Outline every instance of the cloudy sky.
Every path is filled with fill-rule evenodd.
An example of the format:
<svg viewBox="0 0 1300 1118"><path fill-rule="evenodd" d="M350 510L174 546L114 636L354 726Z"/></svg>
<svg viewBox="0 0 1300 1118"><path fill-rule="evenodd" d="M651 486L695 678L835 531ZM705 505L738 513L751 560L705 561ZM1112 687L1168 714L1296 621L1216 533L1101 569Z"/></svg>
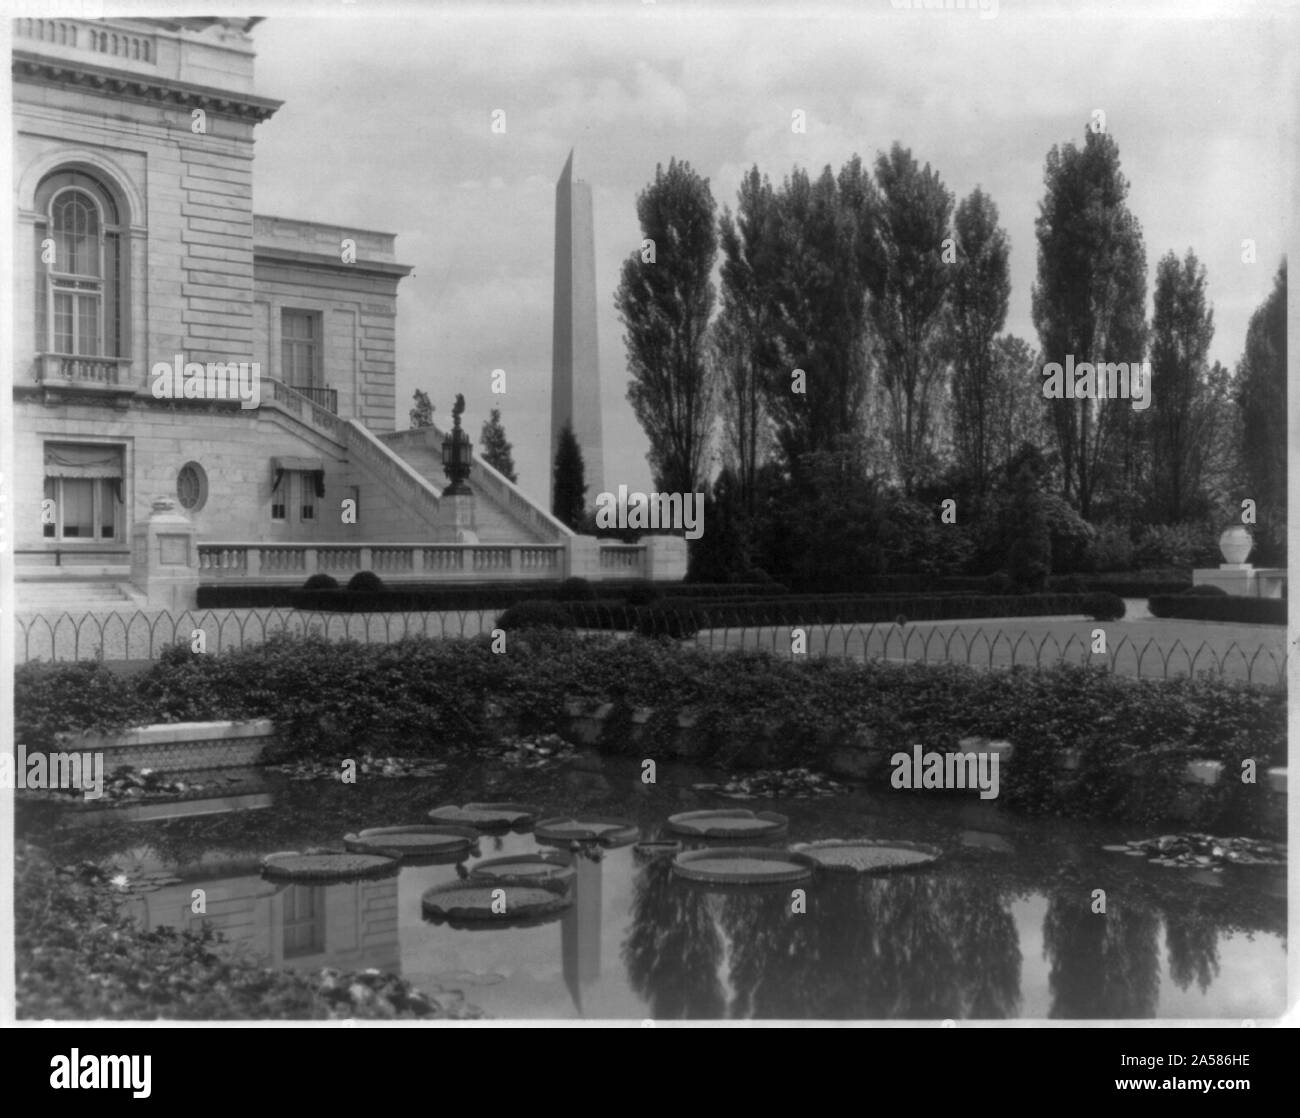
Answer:
<svg viewBox="0 0 1300 1118"><path fill-rule="evenodd" d="M1080 141L1092 110L1103 109L1132 187L1128 203L1144 227L1150 291L1159 257L1192 248L1206 265L1217 330L1210 355L1235 368L1251 312L1268 293L1296 211L1298 8L1293 4L1164 2L1085 5L1000 0L995 19L965 10L895 10L888 0L824 5L608 0L596 6L547 4L411 5L332 0L312 5L263 5L269 19L255 28L258 92L287 102L258 132L254 203L259 212L396 232L398 259L416 269L398 288L398 426L405 427L413 388L427 389L445 421L456 391L466 394L472 434L495 402L501 406L523 486L538 496L547 493L555 181L572 146L577 176L593 184L607 483L650 489L645 439L626 402L625 353L614 301L620 263L640 242L635 197L671 157L686 160L709 181L718 206L733 205L740 176L754 163L777 182L796 164L816 173L858 154L871 161L897 139L935 168L958 200L978 185L994 198L1011 242L1012 294L1007 329L1035 342L1029 300L1036 267L1035 221L1050 146ZM489 378L494 368L506 369L508 394L492 398ZM1257 243L1258 264L1242 264L1241 243ZM505 110L506 134L491 132L492 112ZM806 134L790 129L795 109L806 112Z"/></svg>

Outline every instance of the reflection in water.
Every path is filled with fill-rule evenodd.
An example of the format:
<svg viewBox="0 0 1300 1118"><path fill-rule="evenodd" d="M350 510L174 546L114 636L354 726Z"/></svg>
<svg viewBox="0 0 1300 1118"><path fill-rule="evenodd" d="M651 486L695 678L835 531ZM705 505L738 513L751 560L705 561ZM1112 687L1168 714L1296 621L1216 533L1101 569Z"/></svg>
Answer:
<svg viewBox="0 0 1300 1118"><path fill-rule="evenodd" d="M602 901L602 862L580 852L570 860L576 872L571 884L573 903L562 916L561 944L564 978L578 1013L583 1014L583 988L592 984L600 977L601 965Z"/></svg>
<svg viewBox="0 0 1300 1118"><path fill-rule="evenodd" d="M725 998L718 972L723 950L722 938L705 892L687 887L672 877L670 859L657 858L646 865L637 879L632 908L632 925L621 950L632 989L649 1002L648 1013L655 1019L718 1018L725 1016Z"/></svg>
<svg viewBox="0 0 1300 1118"><path fill-rule="evenodd" d="M789 896L728 897L723 916L734 942L732 1016L844 1019L1005 1017L1015 1014L1019 1005L1020 952L1015 924L1006 901L994 890L954 878L904 875L892 877L852 877L829 879L810 894L807 914L792 915Z"/></svg>
<svg viewBox="0 0 1300 1118"><path fill-rule="evenodd" d="M1194 979L1202 993L1208 990L1210 984L1219 972L1219 958L1218 953L1219 931L1211 919L1194 910L1186 913L1167 913L1165 926L1170 975L1179 988L1186 990Z"/></svg>
<svg viewBox="0 0 1300 1118"><path fill-rule="evenodd" d="M1045 956L1050 960L1051 1018L1114 1019L1156 1016L1159 988L1158 915L1150 909L1130 904L1109 903L1105 914L1093 913L1087 890L1056 890L1050 896L1043 929Z"/></svg>

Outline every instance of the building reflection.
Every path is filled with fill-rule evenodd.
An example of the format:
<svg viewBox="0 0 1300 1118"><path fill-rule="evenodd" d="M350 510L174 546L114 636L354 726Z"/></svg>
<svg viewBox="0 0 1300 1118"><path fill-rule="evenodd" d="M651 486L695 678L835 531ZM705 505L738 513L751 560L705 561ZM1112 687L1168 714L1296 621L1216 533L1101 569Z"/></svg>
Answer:
<svg viewBox="0 0 1300 1118"><path fill-rule="evenodd" d="M175 872L181 881L141 895L134 906L144 928L168 927L198 930L206 926L221 933L229 944L249 951L268 966L314 970L326 966L347 970L378 969L400 974L401 964L398 936L397 876L326 884L290 884L267 881L260 875L260 858L222 858L218 851L215 860L183 867ZM203 890L203 912L193 912L195 889Z"/></svg>

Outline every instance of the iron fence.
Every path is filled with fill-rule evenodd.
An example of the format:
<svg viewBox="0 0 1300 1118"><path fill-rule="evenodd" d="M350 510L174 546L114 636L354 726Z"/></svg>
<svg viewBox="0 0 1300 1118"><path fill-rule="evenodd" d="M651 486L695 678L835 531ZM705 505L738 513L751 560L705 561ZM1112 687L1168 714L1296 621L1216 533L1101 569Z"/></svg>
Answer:
<svg viewBox="0 0 1300 1118"><path fill-rule="evenodd" d="M1136 678L1168 678L1203 674L1270 687L1286 687L1287 657L1284 632L1246 642L1212 634L1198 641L1145 639L1124 634L1106 642L1105 651L1094 651L1095 640L1069 628L1090 629L1100 624L1058 618L1005 620L997 629L976 621L920 624L871 622L764 625L729 624L713 610L704 629L688 623L682 644L709 650L762 650L784 658L827 657L864 661L936 664L954 663L982 669L1025 667L1040 669L1063 663L1085 665ZM201 630L203 652L216 653L256 646L278 633L317 634L331 640L388 643L414 636L445 639L491 634L502 611L478 609L396 613L326 613L274 608L182 611L88 612L77 618L66 612L52 619L36 613L16 617L16 661L101 658L110 661L152 661L177 642L196 647ZM599 630L622 636L632 624L629 618L602 617ZM1048 623L1057 631L1032 632Z"/></svg>

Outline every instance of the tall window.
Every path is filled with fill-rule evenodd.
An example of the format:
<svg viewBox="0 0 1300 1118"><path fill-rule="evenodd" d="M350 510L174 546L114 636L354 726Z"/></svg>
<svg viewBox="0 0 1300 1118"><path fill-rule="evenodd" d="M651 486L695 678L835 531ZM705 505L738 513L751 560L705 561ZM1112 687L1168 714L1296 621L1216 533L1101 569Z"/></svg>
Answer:
<svg viewBox="0 0 1300 1118"><path fill-rule="evenodd" d="M318 384L320 323L318 315L314 312L284 309L281 313L282 377L287 384L301 386L311 386Z"/></svg>
<svg viewBox="0 0 1300 1118"><path fill-rule="evenodd" d="M36 199L42 218L35 227L37 281L36 350L68 356L111 357L126 356L124 311L125 263L118 206L104 184L80 171L62 171L47 177L38 188Z"/></svg>

